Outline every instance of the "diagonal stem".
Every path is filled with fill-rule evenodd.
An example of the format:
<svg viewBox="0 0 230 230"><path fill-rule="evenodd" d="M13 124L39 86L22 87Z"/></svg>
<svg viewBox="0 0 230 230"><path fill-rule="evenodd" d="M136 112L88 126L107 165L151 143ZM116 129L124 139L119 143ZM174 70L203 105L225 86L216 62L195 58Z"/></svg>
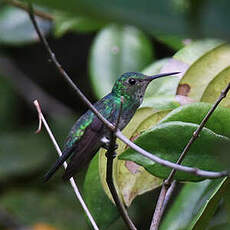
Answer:
<svg viewBox="0 0 230 230"><path fill-rule="evenodd" d="M48 53L52 62L55 66L61 75L74 91L78 94L81 99L88 107L105 125L108 129L114 132L115 128L113 124L112 124L101 115L95 108L81 91L73 82L65 71L57 60L55 55L52 51L47 41L41 32L37 24L33 14L33 9L31 4L29 10L29 15L36 31L41 41ZM117 130L115 133L116 137L118 138L126 144L131 148L138 152L142 155L155 162L160 164L177 170L182 171L196 175L209 178L217 178L226 176L230 175L228 171L216 172L208 171L190 167L178 165L178 164L162 159L146 151L135 144L122 134L120 130Z"/></svg>
<svg viewBox="0 0 230 230"><path fill-rule="evenodd" d="M37 110L39 118L39 126L35 133L37 133L41 131L41 124L43 123L48 133L50 138L53 143L56 150L59 156L61 157L62 153L59 146L58 145L52 132L49 127L49 126L44 117L42 113L41 108L38 101L36 100L35 99L34 104ZM99 230L99 229L91 214L86 205L83 199L75 182L73 178L73 176L70 180L71 185L73 188L76 196L80 203L82 207L89 219L94 229L95 230ZM66 169L67 168L67 164L65 161L62 166Z"/></svg>
<svg viewBox="0 0 230 230"><path fill-rule="evenodd" d="M175 186L173 182L173 185L172 182L176 172L176 168L172 169L168 177L163 183L160 195L159 196L158 200L154 214L151 225L150 230L157 230L159 227L160 222L166 205L165 204L166 199L169 199L169 197L165 198L168 191L173 187L171 186ZM199 126L195 131L187 144L180 155L176 163L180 165L188 152L191 146L194 142L199 136L200 133L210 117L213 113L222 100L226 97L230 89L230 83L228 83L228 84L224 90L222 90L220 95L216 101L201 122Z"/></svg>
<svg viewBox="0 0 230 230"><path fill-rule="evenodd" d="M2 0L4 1L10 5L14 6L23 10L29 12L29 7L25 4L17 0ZM34 12L35 15L38 16L43 19L51 21L54 19L53 16L43 11L42 11L35 9Z"/></svg>

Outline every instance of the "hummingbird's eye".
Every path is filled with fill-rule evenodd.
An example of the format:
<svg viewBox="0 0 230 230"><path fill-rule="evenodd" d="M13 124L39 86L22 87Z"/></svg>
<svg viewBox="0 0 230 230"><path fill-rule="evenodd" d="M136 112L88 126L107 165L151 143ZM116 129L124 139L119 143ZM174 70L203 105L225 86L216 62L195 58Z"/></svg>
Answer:
<svg viewBox="0 0 230 230"><path fill-rule="evenodd" d="M128 81L130 85L135 85L136 81L134 78L130 78Z"/></svg>

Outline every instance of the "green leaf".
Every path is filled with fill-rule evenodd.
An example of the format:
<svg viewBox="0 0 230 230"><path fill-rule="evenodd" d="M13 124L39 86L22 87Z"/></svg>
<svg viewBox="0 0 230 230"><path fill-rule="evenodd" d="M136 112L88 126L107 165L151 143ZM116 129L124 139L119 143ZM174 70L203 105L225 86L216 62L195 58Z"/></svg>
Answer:
<svg viewBox="0 0 230 230"><path fill-rule="evenodd" d="M77 14L82 13L80 14L100 19L126 24L131 24L148 31L153 34L158 34L160 33L184 36L189 37L192 35L208 37L216 37L229 38L230 33L228 27L229 17L228 10L230 7L229 1L219 1L213 0L205 1L205 4L200 4L200 1L171 1L165 0L157 1L144 1L144 2L137 0L116 1L100 0L69 0L67 5L63 0L30 0L30 1L54 8L63 10Z"/></svg>
<svg viewBox="0 0 230 230"><path fill-rule="evenodd" d="M186 92L182 94L182 95L191 97L193 100L198 101L202 98L202 96L205 91L205 90L214 78L222 71L226 68L230 66L228 60L230 57L230 45L228 44L223 44L221 45L220 45L208 52L200 58L193 64L190 67L186 73L183 77L178 88L178 92L179 91L184 88L187 88Z"/></svg>
<svg viewBox="0 0 230 230"><path fill-rule="evenodd" d="M160 229L161 230L196 230L206 229L207 225L215 212L218 206L218 204L223 194L224 188L224 184L227 178L222 178L217 180L206 180L202 182L198 183L189 183L185 185L180 192L165 218L162 222Z"/></svg>
<svg viewBox="0 0 230 230"><path fill-rule="evenodd" d="M29 19L28 15L25 11L18 8L7 6L0 8L0 43L8 45L20 45L39 40L35 30L32 24ZM41 18L37 18L37 21L39 26L43 33L45 33L45 34L49 31L51 24L49 21L40 19Z"/></svg>
<svg viewBox="0 0 230 230"><path fill-rule="evenodd" d="M57 12L53 14L54 20L54 34L58 37L62 36L66 33L69 32L84 33L89 32L93 32L102 28L105 24L105 23L87 17L79 16L75 16L61 12Z"/></svg>
<svg viewBox="0 0 230 230"><path fill-rule="evenodd" d="M207 191L205 195L208 196L212 195L211 196L208 200L208 198L206 198L207 200L206 204L204 207L205 209L199 211L196 221L193 221L193 229L195 230L204 229L211 220L213 216L217 210L219 206L220 202L223 197L224 194L228 192L228 190L227 186L228 186L230 181L229 178L225 177L227 178L223 178L216 180L212 180L211 185L210 183L209 188L214 189L214 192L210 194L210 190Z"/></svg>
<svg viewBox="0 0 230 230"><path fill-rule="evenodd" d="M150 42L143 32L133 27L129 26L113 25L109 25L102 30L96 37L91 51L90 58L90 75L91 79L94 89L94 91L99 98L110 92L115 80L123 73L126 72L135 71L139 72L148 64L152 61L152 46Z"/></svg>
<svg viewBox="0 0 230 230"><path fill-rule="evenodd" d="M190 65L192 64L200 58L206 53L211 51L222 44L223 44L223 41L215 39L201 39L203 40L199 40L191 42L190 44L186 46L182 49L177 52L173 57L174 58L177 60L181 61Z"/></svg>
<svg viewBox="0 0 230 230"><path fill-rule="evenodd" d="M52 145L48 144L49 140L43 136L39 135L35 135L33 131L25 133L27 132L23 132L7 133L2 133L0 137L0 180L5 180L9 177L12 177L17 175L24 174L29 172L33 172L40 169L41 165L43 165L47 162L47 158L48 154L51 149Z"/></svg>
<svg viewBox="0 0 230 230"><path fill-rule="evenodd" d="M145 132L134 142L147 151L159 157L175 163L176 161L195 130L197 129L198 125L190 123L180 122L169 122L160 124ZM219 171L225 169L219 160L219 155L224 151L221 147L229 145L229 139L225 137L218 135L205 127L201 132L199 138L194 142L184 160L182 165L213 171ZM124 160L130 160L142 166L153 175L162 178L167 178L171 170L172 169L160 165L143 156L134 150L129 148L119 156L119 159ZM178 170L174 178L174 179L181 181L196 181L203 180L204 178L189 174Z"/></svg>
<svg viewBox="0 0 230 230"><path fill-rule="evenodd" d="M156 39L163 43L164 43L170 47L175 50L179 50L183 48L185 46L185 42L183 41L186 39L178 36L172 35L159 35L153 34Z"/></svg>
<svg viewBox="0 0 230 230"><path fill-rule="evenodd" d="M99 159L99 154L96 154L96 155L91 162L89 167L85 178L83 190L84 190L84 198L87 205L96 222L100 229L107 229L109 225L117 219L119 218L119 214L116 207L106 195L102 187L99 174L99 165L98 167Z"/></svg>
<svg viewBox="0 0 230 230"><path fill-rule="evenodd" d="M187 105L178 108L169 113L166 117L162 119L161 123L163 123L173 121L179 121L200 124L203 119L211 108L212 108L212 104L206 103L195 103ZM214 112L209 119L205 126L207 128L220 135L229 137L230 139L230 109L221 107L219 106Z"/></svg>
<svg viewBox="0 0 230 230"><path fill-rule="evenodd" d="M201 101L212 103L214 103L220 95L221 91L226 88L226 87L230 81L230 67L227 67L227 68L220 72L209 84L205 90L201 98ZM230 103L229 96L228 96L222 100L221 105L222 106L230 108Z"/></svg>
<svg viewBox="0 0 230 230"><path fill-rule="evenodd" d="M153 97L145 98L145 99L142 104L141 107L150 107L155 109L153 110L159 111L171 109L174 109L180 106L180 103L175 96L160 96L158 97Z"/></svg>

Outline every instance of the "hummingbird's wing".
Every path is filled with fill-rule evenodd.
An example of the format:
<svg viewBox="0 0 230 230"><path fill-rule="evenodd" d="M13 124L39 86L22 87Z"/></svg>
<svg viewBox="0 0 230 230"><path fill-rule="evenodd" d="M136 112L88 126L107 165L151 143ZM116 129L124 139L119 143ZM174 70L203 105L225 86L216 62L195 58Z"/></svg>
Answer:
<svg viewBox="0 0 230 230"><path fill-rule="evenodd" d="M102 144L101 139L103 135L103 123L95 116L93 121L87 128L84 133L84 134L77 144L76 148L74 150L71 158L64 174L63 177L64 180L67 180L74 176L77 173L91 161L94 156L98 151Z"/></svg>
<svg viewBox="0 0 230 230"><path fill-rule="evenodd" d="M57 160L48 172L45 174L44 179L45 182L49 180L52 176L62 165L72 154L71 162L69 163L64 176L65 177L71 178L66 175L72 175L73 167L77 167L80 170L87 162L87 158L89 162L100 147L95 144L100 143L100 130L102 130L103 124L94 114L88 113L88 114L77 121L77 122L73 127L69 135L66 140L64 148L62 152L62 156L57 159Z"/></svg>
<svg viewBox="0 0 230 230"><path fill-rule="evenodd" d="M71 159L66 170L64 175L64 179L70 178L76 173L80 170L88 163L89 163L100 147L102 145L101 140L105 132L103 123L89 110L78 120L72 128L69 134L65 143L63 151L63 155L57 160L51 168L46 174L44 178L45 181L49 180L52 176L64 162L66 160L72 155ZM117 105L115 104L111 95L107 95L101 100L94 104L95 108L107 119L111 122L113 122L118 113Z"/></svg>

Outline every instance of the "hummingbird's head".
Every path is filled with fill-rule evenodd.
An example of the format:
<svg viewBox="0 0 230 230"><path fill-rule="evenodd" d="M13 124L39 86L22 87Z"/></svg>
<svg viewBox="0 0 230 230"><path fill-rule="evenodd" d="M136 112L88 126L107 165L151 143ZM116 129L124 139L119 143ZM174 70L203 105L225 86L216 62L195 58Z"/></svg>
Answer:
<svg viewBox="0 0 230 230"><path fill-rule="evenodd" d="M125 99L129 100L129 99L137 101L140 105L142 103L146 88L151 81L158 78L176 74L180 72L166 73L150 76L148 76L141 73L132 72L128 72L123 74L116 80L116 81L112 90L112 93L119 97L123 96Z"/></svg>

